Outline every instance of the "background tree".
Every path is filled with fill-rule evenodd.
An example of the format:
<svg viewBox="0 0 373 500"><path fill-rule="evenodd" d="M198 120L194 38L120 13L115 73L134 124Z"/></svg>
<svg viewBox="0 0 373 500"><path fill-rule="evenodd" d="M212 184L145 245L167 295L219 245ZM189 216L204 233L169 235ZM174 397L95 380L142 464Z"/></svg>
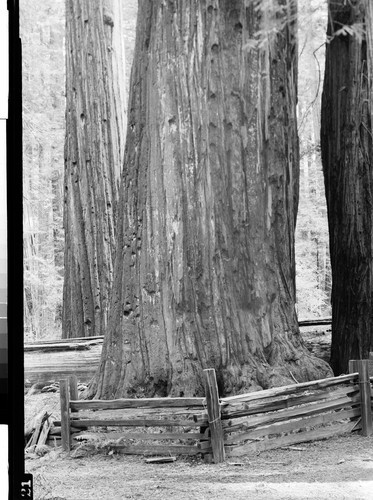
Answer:
<svg viewBox="0 0 373 500"><path fill-rule="evenodd" d="M30 340L61 335L62 288L63 278L63 225L62 218L63 196L63 146L65 126L64 119L65 102L64 87L65 78L63 49L65 32L64 27L64 0L56 0L52 2L36 0L32 2L20 0L20 32L23 45L22 70L23 74L23 149L24 277L24 317L25 339Z"/></svg>
<svg viewBox="0 0 373 500"><path fill-rule="evenodd" d="M349 359L367 358L369 351L373 350L372 279L373 275L372 244L372 180L373 157L372 134L372 28L373 23L371 1L346 2L335 0L329 2L329 18L327 34L330 38L326 53L326 63L322 105L321 141L328 214L333 285L332 290L332 336L331 363L336 375L347 371Z"/></svg>
<svg viewBox="0 0 373 500"><path fill-rule="evenodd" d="M298 0L299 12L298 39L299 43L298 96L298 131L300 142L300 195L295 237L296 282L298 317L303 319L318 316L331 316L330 294L331 290L331 273L329 251L329 241L325 193L321 159L320 134L321 97L324 74L327 15L327 0Z"/></svg>
<svg viewBox="0 0 373 500"><path fill-rule="evenodd" d="M322 376L330 372L327 365L309 355L300 338L294 306L294 229L298 198L298 180L299 166L296 109L297 34L294 2L265 1L259 2L223 1L205 2L144 0L139 5L136 47L131 79L127 141L119 204L118 241L110 315L99 371L89 390L90 396L117 397L133 392L143 391L148 394L198 394L202 388L202 368L217 368L221 393L226 394L258 387L268 387L290 381Z"/></svg>
<svg viewBox="0 0 373 500"><path fill-rule="evenodd" d="M125 129L125 101L124 90L125 86L120 5L119 0L66 0L66 93L67 97L65 157L65 197L64 218L65 240L65 275L63 297L63 337L73 337L103 335L107 324L107 311L113 274L113 262L115 250L116 232L115 226L120 172L123 161Z"/></svg>

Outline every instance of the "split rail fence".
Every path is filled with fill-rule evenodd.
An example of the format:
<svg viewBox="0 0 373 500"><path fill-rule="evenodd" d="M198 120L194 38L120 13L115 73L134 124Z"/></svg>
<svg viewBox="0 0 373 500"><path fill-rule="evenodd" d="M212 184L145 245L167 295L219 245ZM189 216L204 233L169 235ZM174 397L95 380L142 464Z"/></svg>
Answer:
<svg viewBox="0 0 373 500"><path fill-rule="evenodd" d="M358 430L365 436L373 434L372 417L372 407L373 359L350 361L350 373L346 375L280 387L224 398L219 397L215 372L212 368L205 370L205 398L152 398L79 401L75 376L60 381L61 422L54 422L61 425L62 446L66 451L71 449L73 436L90 427L147 428L148 432L107 433L108 438L119 438L121 442L109 446L123 453L151 455L170 454L194 455L199 453L212 456L215 463L223 462L226 457L235 457L277 448L292 446L298 443L322 439ZM99 416L92 416L92 412L100 412Z"/></svg>

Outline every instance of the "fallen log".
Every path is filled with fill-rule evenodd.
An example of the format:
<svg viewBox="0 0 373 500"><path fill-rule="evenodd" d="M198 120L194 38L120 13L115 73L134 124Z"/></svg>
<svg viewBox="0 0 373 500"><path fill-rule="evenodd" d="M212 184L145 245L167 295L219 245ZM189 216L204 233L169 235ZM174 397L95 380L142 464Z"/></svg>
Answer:
<svg viewBox="0 0 373 500"><path fill-rule="evenodd" d="M45 345L58 343L63 344L68 344L78 342L86 342L99 341L103 341L104 337L105 336L94 336L90 337L82 337L68 338L60 339L62 338L50 339L41 339L28 342L25 343L25 345L38 345L40 344Z"/></svg>
<svg viewBox="0 0 373 500"><path fill-rule="evenodd" d="M95 373L99 365L102 347L102 343L89 345L83 350L70 349L66 350L54 349L48 350L46 344L39 350L26 351L24 355L24 378L26 387L39 383L50 384L54 381L66 378L70 375L75 374L80 382L89 382Z"/></svg>
<svg viewBox="0 0 373 500"><path fill-rule="evenodd" d="M300 331L301 335L306 346L311 353L312 354L317 357L324 360L329 363L330 359L331 341L331 331L325 330L326 329L309 331L305 328L300 327Z"/></svg>
<svg viewBox="0 0 373 500"><path fill-rule="evenodd" d="M98 345L103 343L103 337L95 338L91 340L81 340L75 339L75 341L60 340L40 342L34 342L28 343L24 345L24 352L34 351L47 352L53 351L70 350L87 350L94 345Z"/></svg>
<svg viewBox="0 0 373 500"><path fill-rule="evenodd" d="M324 318L312 318L300 320L298 322L299 326L312 326L327 325L332 324L332 319L331 317L328 317Z"/></svg>

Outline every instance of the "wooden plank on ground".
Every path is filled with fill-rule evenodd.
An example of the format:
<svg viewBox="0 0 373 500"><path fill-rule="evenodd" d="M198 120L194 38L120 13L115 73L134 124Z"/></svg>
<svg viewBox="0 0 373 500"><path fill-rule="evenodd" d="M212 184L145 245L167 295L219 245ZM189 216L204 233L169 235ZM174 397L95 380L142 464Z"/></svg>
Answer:
<svg viewBox="0 0 373 500"><path fill-rule="evenodd" d="M150 458L145 460L145 463L158 463L156 464L163 463L167 463L176 461L176 457L168 456L164 457L162 457Z"/></svg>
<svg viewBox="0 0 373 500"><path fill-rule="evenodd" d="M117 409L126 409L133 408L131 409L144 408L188 408L203 407L204 398L171 398L165 397L163 398L149 398L105 400L93 400L79 401L81 400L70 401L70 408L74 410L79 410L94 409L98 410Z"/></svg>
<svg viewBox="0 0 373 500"><path fill-rule="evenodd" d="M260 452L285 446L304 442L320 440L347 433L352 431L356 425L355 421L326 427L321 429L299 433L291 434L278 438L270 439L256 442L252 442L239 446L227 446L226 449L227 456L234 457Z"/></svg>
<svg viewBox="0 0 373 500"><path fill-rule="evenodd" d="M300 420L292 420L288 422L271 424L273 425L259 427L249 432L245 432L233 435L227 435L225 439L225 444L230 445L228 444L238 443L247 440L268 436L274 434L279 434L296 430L303 429L337 421L340 421L349 418L359 417L361 414L360 408L356 408L354 409L346 410L318 415L314 417L303 418Z"/></svg>
<svg viewBox="0 0 373 500"><path fill-rule="evenodd" d="M230 403L239 401L246 402L275 397L276 396L282 396L290 394L294 394L298 392L302 392L308 389L320 389L337 385L343 384L348 382L357 381L358 375L356 372L351 374L343 375L338 377L334 377L308 382L273 388L262 391L258 391L241 395L233 396L221 399L222 404L223 406Z"/></svg>
<svg viewBox="0 0 373 500"><path fill-rule="evenodd" d="M329 402L324 402L306 405L305 406L282 410L265 414L261 416L242 417L237 419L223 420L223 428L226 430L236 430L244 428L247 429L252 429L259 426L268 425L278 422L282 422L287 420L310 416L334 410L338 410L359 404L359 396L357 395L353 397L345 396Z"/></svg>

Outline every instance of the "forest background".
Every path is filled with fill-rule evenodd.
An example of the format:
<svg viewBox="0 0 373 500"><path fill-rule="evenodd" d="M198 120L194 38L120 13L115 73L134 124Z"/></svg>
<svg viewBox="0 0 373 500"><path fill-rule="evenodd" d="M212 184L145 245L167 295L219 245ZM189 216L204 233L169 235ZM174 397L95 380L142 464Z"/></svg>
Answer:
<svg viewBox="0 0 373 500"><path fill-rule="evenodd" d="M20 0L20 26L23 50L23 171L24 223L24 312L25 340L61 338L63 281L64 277L64 229L63 224L65 113L66 100L65 79L65 0L36 0L32 2ZM328 244L327 216L320 151L320 119L322 80L324 72L327 8L325 0L299 1L298 129L300 144L300 198L295 240L296 262L296 279L298 318L330 316L331 273ZM134 50L137 10L137 0L122 1L122 26L125 56L125 100L128 101L129 82Z"/></svg>

